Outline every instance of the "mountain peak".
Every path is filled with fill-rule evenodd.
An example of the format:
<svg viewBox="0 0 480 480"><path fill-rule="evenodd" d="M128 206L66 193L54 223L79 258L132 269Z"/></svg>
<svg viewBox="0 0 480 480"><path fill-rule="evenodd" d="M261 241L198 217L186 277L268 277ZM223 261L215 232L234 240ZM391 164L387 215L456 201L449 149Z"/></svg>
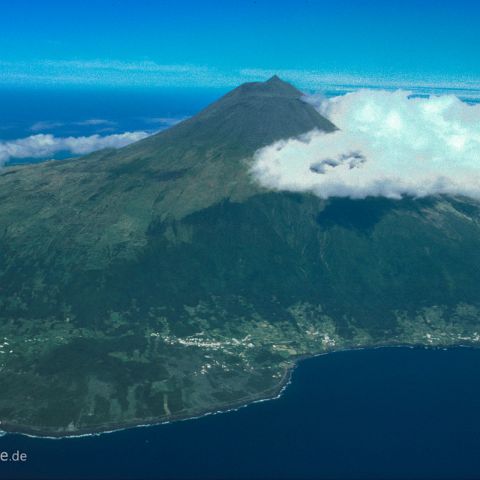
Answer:
<svg viewBox="0 0 480 480"><path fill-rule="evenodd" d="M286 82L280 78L280 77L275 74L267 80L264 83L271 86L283 86L288 85L286 86L293 87L287 82Z"/></svg>
<svg viewBox="0 0 480 480"><path fill-rule="evenodd" d="M314 129L329 132L337 128L328 120L322 116L309 104L301 100L304 93L275 75L266 81L245 83L234 89L196 115L168 130L141 142L151 144L168 140L177 143L188 144L192 147L211 150L212 148L233 149L245 156L253 154L257 149L278 140L297 136Z"/></svg>
<svg viewBox="0 0 480 480"><path fill-rule="evenodd" d="M278 82L279 81L283 83L285 83L275 74L267 80L266 83Z"/></svg>
<svg viewBox="0 0 480 480"><path fill-rule="evenodd" d="M302 92L289 83L284 81L276 75L263 82L248 82L243 84L236 88L226 95L226 97L235 97L240 95L245 96L245 95L262 96L271 96L295 98L300 98L304 95Z"/></svg>

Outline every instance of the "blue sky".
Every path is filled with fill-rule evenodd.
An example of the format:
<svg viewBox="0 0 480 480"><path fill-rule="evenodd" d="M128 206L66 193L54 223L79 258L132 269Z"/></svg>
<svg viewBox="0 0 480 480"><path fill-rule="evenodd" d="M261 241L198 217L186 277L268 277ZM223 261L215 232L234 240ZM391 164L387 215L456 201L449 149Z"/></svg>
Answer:
<svg viewBox="0 0 480 480"><path fill-rule="evenodd" d="M480 1L387 0L283 1L250 0L240 1L134 1L126 0L12 1L0 0L2 31L0 38L0 84L136 86L158 85L171 86L230 86L246 80L263 79L276 72L304 87L313 87L324 84L409 84L478 87L480 83L480 57L477 52L480 41Z"/></svg>

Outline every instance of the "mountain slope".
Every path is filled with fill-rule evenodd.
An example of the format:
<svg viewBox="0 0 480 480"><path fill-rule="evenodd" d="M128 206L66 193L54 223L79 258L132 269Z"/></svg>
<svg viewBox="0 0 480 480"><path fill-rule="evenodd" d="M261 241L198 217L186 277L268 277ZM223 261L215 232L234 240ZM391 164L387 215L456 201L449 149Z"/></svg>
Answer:
<svg viewBox="0 0 480 480"><path fill-rule="evenodd" d="M151 221L159 216L180 218L189 213L214 204L224 198L241 199L260 191L251 181L244 163L257 149L272 141L301 134L315 128L331 132L335 127L301 99L302 92L274 77L265 83L244 84L231 92L194 117L160 133L122 149L103 150L74 161L55 162L34 166L7 169L0 176L0 183L3 206L0 212L0 222L6 226L13 217L18 225L10 232L23 248L30 249L31 238L35 238L35 249L45 246L51 249L52 238L58 236L58 230L67 237L56 246L61 250L67 241L89 254L80 261L104 262L112 248L127 255L130 248L145 242L145 234ZM48 254L42 250L37 253Z"/></svg>
<svg viewBox="0 0 480 480"><path fill-rule="evenodd" d="M301 92L275 77L266 82L241 85L202 112L171 129L124 148L99 152L77 160L0 171L0 339L0 378L4 394L0 398L1 428L61 435L189 416L274 395L282 385L296 358L337 348L404 343L438 345L479 342L480 336L478 287L480 280L480 204L464 198L333 200L324 201L312 195L269 192L257 186L248 175L248 162L257 149L276 140L306 133L313 128L330 132L336 128L301 99Z"/></svg>

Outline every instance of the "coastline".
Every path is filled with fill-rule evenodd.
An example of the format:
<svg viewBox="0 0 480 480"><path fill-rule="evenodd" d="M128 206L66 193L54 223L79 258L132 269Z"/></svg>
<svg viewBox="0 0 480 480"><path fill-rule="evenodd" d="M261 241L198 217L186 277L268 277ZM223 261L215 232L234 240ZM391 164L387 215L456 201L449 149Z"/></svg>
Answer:
<svg viewBox="0 0 480 480"><path fill-rule="evenodd" d="M274 400L280 397L291 382L292 373L296 368L299 360L295 360L292 365L285 369L283 376L275 387L261 392L250 399L243 399L233 403L220 405L211 409L188 413L172 415L167 419L162 420L154 418L136 422L116 424L96 429L79 429L69 434L65 432L57 433L49 431L43 434L41 429L34 429L26 426L10 425L6 422L0 425L0 438L6 435L20 435L32 438L58 440L80 438L108 434L135 428L145 428L168 424L176 422L194 420L208 416L226 413L239 410L253 404Z"/></svg>
<svg viewBox="0 0 480 480"><path fill-rule="evenodd" d="M397 344L393 343L335 349L315 354L307 354L295 358L285 371L282 377L276 386L253 396L249 399L244 399L233 403L221 405L207 410L173 415L167 419L162 420L153 418L142 421L110 425L96 429L79 429L71 433L61 432L57 433L46 430L44 434L41 429L33 429L27 426L11 425L7 423L0 425L0 438L10 435L19 435L32 438L56 440L82 438L99 436L131 429L153 427L177 422L194 420L213 415L222 414L239 410L253 404L276 400L281 397L292 381L292 377L295 370L301 362L329 354L354 351L399 348L411 349L446 350L457 348L478 348L478 345L472 344L433 345L421 344Z"/></svg>

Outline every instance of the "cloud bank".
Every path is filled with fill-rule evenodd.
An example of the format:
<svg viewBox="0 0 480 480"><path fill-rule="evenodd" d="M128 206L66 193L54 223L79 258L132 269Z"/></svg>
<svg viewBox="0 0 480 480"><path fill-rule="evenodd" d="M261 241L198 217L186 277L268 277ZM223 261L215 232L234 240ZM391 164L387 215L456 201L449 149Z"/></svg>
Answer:
<svg viewBox="0 0 480 480"><path fill-rule="evenodd" d="M16 140L0 142L0 167L12 159L39 158L47 158L61 152L67 152L74 155L81 155L105 148L119 148L147 137L149 133L142 131L127 132L103 136L97 134L89 136L71 137L57 137L51 134L38 134Z"/></svg>
<svg viewBox="0 0 480 480"><path fill-rule="evenodd" d="M105 126L107 127L116 125L116 122L104 119L93 118L85 120L73 122L68 122L52 121L48 120L35 122L30 128L31 131L36 132L41 132L55 129L61 127L70 125L79 126Z"/></svg>
<svg viewBox="0 0 480 480"><path fill-rule="evenodd" d="M281 190L312 192L322 198L337 197L364 198L368 196L379 196L398 198L407 195L419 197L436 194L460 194L480 199L480 105L468 105L452 95L434 96L427 98L416 98L406 91L359 90L353 93L328 99L320 97L310 97L306 99L339 128L336 132L328 134L317 131L312 131L300 138L277 142L256 152L251 172L264 187Z"/></svg>
<svg viewBox="0 0 480 480"><path fill-rule="evenodd" d="M480 79L478 75L468 76L424 75L401 73L385 75L378 72L327 71L306 69L230 68L223 68L219 66L191 64L164 64L151 60L126 61L107 59L88 59L66 60L6 61L0 59L0 85L83 85L161 87L202 87L231 88L245 82L266 80L275 74L292 83L299 88L314 91L325 90L343 93L361 88L409 89L422 93L437 93L449 91L463 98L480 99Z"/></svg>

